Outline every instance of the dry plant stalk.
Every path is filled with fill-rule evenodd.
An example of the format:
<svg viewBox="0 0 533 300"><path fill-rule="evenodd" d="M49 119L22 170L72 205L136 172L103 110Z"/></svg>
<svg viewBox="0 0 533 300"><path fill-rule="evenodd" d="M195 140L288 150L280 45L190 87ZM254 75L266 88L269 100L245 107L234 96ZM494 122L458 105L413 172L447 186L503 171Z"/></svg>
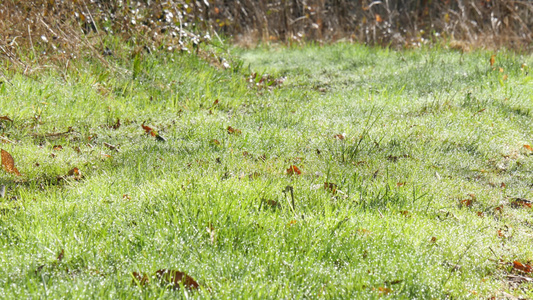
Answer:
<svg viewBox="0 0 533 300"><path fill-rule="evenodd" d="M48 64L64 67L70 60L85 56L92 56L107 64L105 57L114 54L103 42L107 35L117 36L136 47L134 55L145 50L163 49L187 51L204 40L198 32L210 32L233 37L236 42L253 44L261 41L274 42L299 43L307 41L330 42L345 40L378 45L398 47L417 47L421 44L442 41L463 50L473 47L530 49L533 41L533 2L526 0L445 0L441 1L419 0L257 0L193 0L87 1L34 0L30 1L7 0L0 2L0 59L9 61L11 67L24 70L29 73Z"/></svg>

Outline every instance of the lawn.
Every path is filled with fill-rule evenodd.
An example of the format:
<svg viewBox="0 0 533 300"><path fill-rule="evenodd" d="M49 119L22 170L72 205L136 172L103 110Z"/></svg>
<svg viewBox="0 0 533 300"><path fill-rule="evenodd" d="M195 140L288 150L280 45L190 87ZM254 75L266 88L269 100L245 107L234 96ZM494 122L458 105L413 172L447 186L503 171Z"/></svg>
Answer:
<svg viewBox="0 0 533 300"><path fill-rule="evenodd" d="M117 55L109 57L109 66L93 60L74 61L68 69L44 69L28 76L5 70L0 87L1 147L12 156L20 177L10 165L0 171L0 184L7 187L0 204L0 295L4 298L200 298L227 299L244 298L449 299L502 297L508 294L532 299L533 217L533 97L532 56L506 52L478 51L467 53L438 48L397 51L343 43L328 46L233 48L225 52L217 48L202 50L197 54L157 52L143 53L130 60ZM172 270L189 274L181 282L177 272L157 277L157 270ZM212 54L216 49L232 67L227 69Z"/></svg>

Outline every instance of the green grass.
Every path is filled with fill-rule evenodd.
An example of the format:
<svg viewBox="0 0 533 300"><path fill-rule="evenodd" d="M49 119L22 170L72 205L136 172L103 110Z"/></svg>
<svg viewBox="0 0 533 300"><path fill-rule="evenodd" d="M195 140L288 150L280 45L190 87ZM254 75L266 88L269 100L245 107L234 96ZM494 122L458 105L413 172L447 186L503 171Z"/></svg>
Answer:
<svg viewBox="0 0 533 300"><path fill-rule="evenodd" d="M65 72L45 71L30 78L13 72L0 87L0 115L8 115L14 122L2 121L2 136L12 142L0 145L13 156L21 177L0 171L0 184L7 186L6 197L1 199L0 230L0 294L4 298L159 298L192 297L222 299L245 298L352 298L438 299L487 298L505 292L532 299L531 284L509 284L507 274L521 274L511 266L513 260L531 264L533 257L532 209L511 206L514 197L533 199L533 155L524 145L533 145L533 77L522 64L533 65L533 57L500 52L493 67L489 66L490 52L461 53L440 49L398 52L355 45L338 44L326 47L233 49L236 68L224 71L193 55L161 52L131 60L114 59L115 71L92 61L79 62ZM201 284L200 291L175 290L153 283L144 287L132 284L132 271L154 274L159 269L183 270ZM287 77L283 85L270 87L248 78L251 71L274 78ZM143 132L142 123L156 129L167 141L161 142ZM76 166L84 174L80 181L65 175ZM288 176L286 170L295 164L303 174ZM336 184L336 194L324 189L324 182ZM241 130L242 134L228 134L227 126ZM118 147L118 152L105 147L105 142ZM464 199L474 199L471 205L460 205ZM117 129L110 128L119 119L122 125ZM283 192L291 185L294 193Z"/></svg>

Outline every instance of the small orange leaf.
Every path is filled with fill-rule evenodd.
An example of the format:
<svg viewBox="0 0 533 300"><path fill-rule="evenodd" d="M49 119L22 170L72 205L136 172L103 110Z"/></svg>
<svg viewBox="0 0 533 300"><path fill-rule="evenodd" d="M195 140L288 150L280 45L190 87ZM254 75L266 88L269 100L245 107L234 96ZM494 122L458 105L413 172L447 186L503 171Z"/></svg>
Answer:
<svg viewBox="0 0 533 300"><path fill-rule="evenodd" d="M325 190L329 190L332 194L336 194L337 189L337 185L334 183L324 182L324 188Z"/></svg>
<svg viewBox="0 0 533 300"><path fill-rule="evenodd" d="M522 146L528 150L533 152L533 147L527 144L525 144Z"/></svg>
<svg viewBox="0 0 533 300"><path fill-rule="evenodd" d="M268 199L267 201L266 199L266 204L270 206L275 207L279 206L279 203L278 202L274 200Z"/></svg>
<svg viewBox="0 0 533 300"><path fill-rule="evenodd" d="M513 264L513 268L517 269L518 270L522 271L526 273L530 273L533 272L533 267L529 265L525 264L520 263L522 262L514 261Z"/></svg>
<svg viewBox="0 0 533 300"><path fill-rule="evenodd" d="M127 194L123 194L122 198L123 196L123 199L127 200L131 200L131 196Z"/></svg>
<svg viewBox="0 0 533 300"><path fill-rule="evenodd" d="M380 296L387 295L391 293L393 291L389 288L383 287L378 287L378 289L377 289Z"/></svg>
<svg viewBox="0 0 533 300"><path fill-rule="evenodd" d="M297 223L297 221L296 220L292 220L286 225L291 226Z"/></svg>
<svg viewBox="0 0 533 300"><path fill-rule="evenodd" d="M334 135L335 140L336 139L343 140L345 139L345 135L343 134L338 134Z"/></svg>
<svg viewBox="0 0 533 300"><path fill-rule="evenodd" d="M375 17L377 22L383 22L383 21L382 17L378 14L376 14Z"/></svg>
<svg viewBox="0 0 533 300"><path fill-rule="evenodd" d="M54 151L61 151L63 149L62 145L54 145L53 148Z"/></svg>
<svg viewBox="0 0 533 300"><path fill-rule="evenodd" d="M241 130L233 128L234 127L228 126L227 129L228 133L231 134L240 134L242 133Z"/></svg>
<svg viewBox="0 0 533 300"><path fill-rule="evenodd" d="M293 165L292 165L286 170L288 175L301 175L302 172L301 171L297 166Z"/></svg>
<svg viewBox="0 0 533 300"><path fill-rule="evenodd" d="M191 289L198 289L199 285L193 278L185 273L180 271L172 270L161 269L161 270L156 271L156 276L160 279L161 283L170 285L173 289L179 289L181 283L185 287Z"/></svg>
<svg viewBox="0 0 533 300"><path fill-rule="evenodd" d="M468 207L472 206L473 202L473 200L471 199L464 199L466 200L461 200L460 203L461 206L465 206Z"/></svg>
<svg viewBox="0 0 533 300"><path fill-rule="evenodd" d="M152 134L150 133L154 131L151 127L147 126L144 125L144 121L141 125L141 126L145 131L148 134Z"/></svg>
<svg viewBox="0 0 533 300"><path fill-rule="evenodd" d="M522 198L515 198L513 202L511 202L511 206L515 208L521 207L525 207L532 208L533 204L533 202Z"/></svg>
<svg viewBox="0 0 533 300"><path fill-rule="evenodd" d="M508 75L506 74L504 74L502 78L503 81L506 81L508 79Z"/></svg>
<svg viewBox="0 0 533 300"><path fill-rule="evenodd" d="M81 173L77 167L76 167L72 169L68 172L68 176L80 176L81 174Z"/></svg>
<svg viewBox="0 0 533 300"><path fill-rule="evenodd" d="M221 144L218 140L214 139L212 141L211 139L211 144L216 145L220 145Z"/></svg>
<svg viewBox="0 0 533 300"><path fill-rule="evenodd" d="M494 65L496 57L496 55L492 55L490 59L490 66L492 67Z"/></svg>
<svg viewBox="0 0 533 300"><path fill-rule="evenodd" d="M2 149L1 150L1 163L3 167L8 173L12 173L18 176L21 176L20 172L18 170L15 166L13 157L6 151Z"/></svg>
<svg viewBox="0 0 533 300"><path fill-rule="evenodd" d="M503 73L504 71L504 69L500 67L499 70L500 73Z"/></svg>
<svg viewBox="0 0 533 300"><path fill-rule="evenodd" d="M404 210L399 212L405 217L408 218L410 217L410 213L408 211Z"/></svg>
<svg viewBox="0 0 533 300"><path fill-rule="evenodd" d="M398 182L397 185L397 187L401 187L406 185L406 182Z"/></svg>

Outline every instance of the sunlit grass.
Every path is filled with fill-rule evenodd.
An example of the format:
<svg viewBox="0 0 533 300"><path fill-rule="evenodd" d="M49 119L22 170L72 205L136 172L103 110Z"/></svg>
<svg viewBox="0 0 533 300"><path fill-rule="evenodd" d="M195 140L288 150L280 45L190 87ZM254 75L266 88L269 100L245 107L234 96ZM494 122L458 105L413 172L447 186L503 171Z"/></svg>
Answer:
<svg viewBox="0 0 533 300"><path fill-rule="evenodd" d="M506 282L514 260L529 264L533 258L531 208L512 208L513 197L532 199L532 153L524 145L533 145L531 111L533 107L532 78L524 64L533 65L533 57L501 52L490 67L490 52L461 53L438 49L397 52L354 45L337 44L332 46L280 49L232 50L243 60L242 69L221 70L192 55L182 54L149 54L115 72L97 64L81 63L67 74L44 73L32 78L13 73L0 87L1 115L7 115L15 122L2 122L3 148L12 154L22 177L0 172L0 184L8 186L0 217L0 292L6 298L48 297L53 298L172 298L179 295L209 298L447 298L491 297L503 291L532 298L527 282L516 287ZM132 271L152 274L159 269L183 270L201 284L201 291L173 290L153 283L142 288L132 282ZM279 87L250 79L250 72L286 79ZM155 129L167 142L158 141L140 128L142 123ZM84 176L78 181L67 173L76 166ZM286 170L294 164L304 173L290 177ZM228 125L242 133L228 133ZM57 259L63 248L65 257Z"/></svg>

